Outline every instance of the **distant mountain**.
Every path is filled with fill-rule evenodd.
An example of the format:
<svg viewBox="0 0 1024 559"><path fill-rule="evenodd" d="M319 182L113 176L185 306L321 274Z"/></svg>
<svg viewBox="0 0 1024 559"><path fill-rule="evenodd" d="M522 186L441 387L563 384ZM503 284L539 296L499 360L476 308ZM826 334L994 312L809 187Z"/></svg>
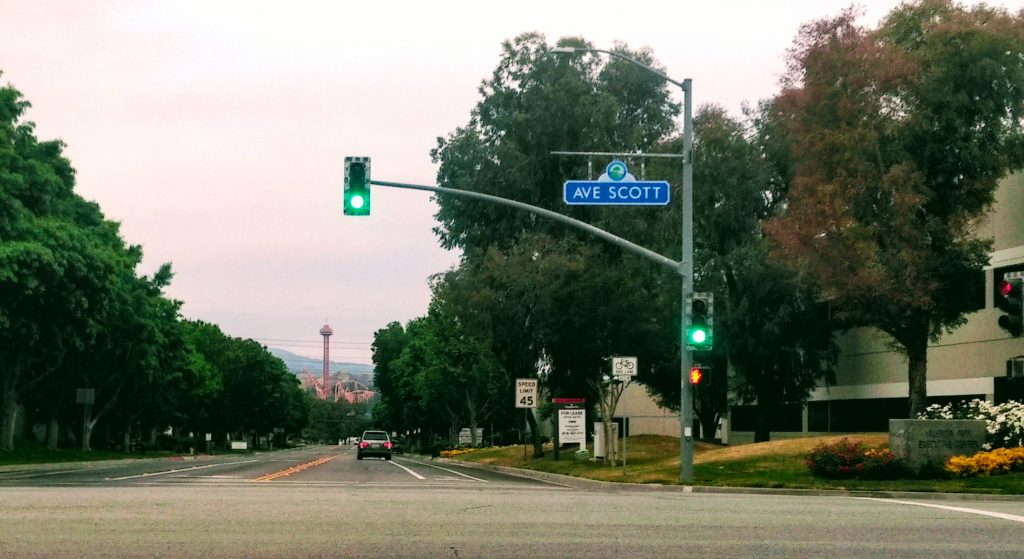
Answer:
<svg viewBox="0 0 1024 559"><path fill-rule="evenodd" d="M314 376L319 377L323 370L323 359L316 359L298 355L283 349L268 347L270 353L282 360L291 372L298 374L304 369L308 369ZM329 368L331 372L341 371L357 378L372 378L374 371L373 365L350 363L340 363L332 361Z"/></svg>

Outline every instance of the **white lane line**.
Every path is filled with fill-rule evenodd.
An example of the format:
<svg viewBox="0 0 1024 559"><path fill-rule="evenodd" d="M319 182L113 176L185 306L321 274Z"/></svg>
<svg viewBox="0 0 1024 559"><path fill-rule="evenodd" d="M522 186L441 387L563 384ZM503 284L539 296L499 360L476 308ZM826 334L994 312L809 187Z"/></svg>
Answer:
<svg viewBox="0 0 1024 559"><path fill-rule="evenodd" d="M110 466L106 467L84 468L46 471L41 473L33 473L10 477L0 476L0 480L16 480L57 475L69 473L73 473L87 471L93 471L114 469L121 466Z"/></svg>
<svg viewBox="0 0 1024 559"><path fill-rule="evenodd" d="M414 463L426 466L435 468L467 478L477 481L486 483L490 483L490 481L479 478L454 470L431 464L413 461Z"/></svg>
<svg viewBox="0 0 1024 559"><path fill-rule="evenodd" d="M137 478L150 477L188 471L191 471L227 465L250 463L260 461L254 458L253 460L237 461L199 466L195 466L187 468L183 468L156 472L149 472L141 474L126 476L111 478L105 478L106 481L117 481Z"/></svg>
<svg viewBox="0 0 1024 559"><path fill-rule="evenodd" d="M416 478L420 480L425 480L426 478L414 471L409 468L398 463L392 460L390 463L404 470Z"/></svg>
<svg viewBox="0 0 1024 559"><path fill-rule="evenodd" d="M982 510L969 508L935 504L879 498L863 497L858 497L859 499L924 507L973 514L988 516L1016 522L1024 523L1024 516Z"/></svg>

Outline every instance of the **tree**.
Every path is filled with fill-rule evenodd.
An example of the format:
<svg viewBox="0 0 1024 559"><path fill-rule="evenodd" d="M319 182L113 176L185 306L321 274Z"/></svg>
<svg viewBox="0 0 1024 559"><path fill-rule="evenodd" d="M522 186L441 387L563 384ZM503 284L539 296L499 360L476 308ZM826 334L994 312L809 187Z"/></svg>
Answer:
<svg viewBox="0 0 1024 559"><path fill-rule="evenodd" d="M374 408L374 416L378 425L391 431L404 430L413 426L405 420L405 410L398 389L397 372L393 370L393 365L409 342L409 337L400 323L393 322L376 331L372 345L372 361L374 365L374 385L379 395L378 406Z"/></svg>
<svg viewBox="0 0 1024 559"><path fill-rule="evenodd" d="M5 347L5 356L0 362L0 450L11 451L14 446L14 426L19 402L32 387L43 382L61 368L69 351L86 347L93 342L100 326L95 314L104 307L110 296L109 284L126 254L115 224L105 220L96 205L83 200L73 192L74 171L62 154L63 145L60 141L40 142L34 137L32 124L19 122L29 105L14 88L4 87L0 90L0 202L0 318L0 347Z"/></svg>
<svg viewBox="0 0 1024 559"><path fill-rule="evenodd" d="M474 109L468 124L441 140L431 156L439 164L438 185L493 194L550 209L564 209L559 186L570 176L585 176L586 167L581 160L550 155L551 150L629 151L648 150L674 130L672 119L680 109L671 101L665 82L625 61L591 56L558 56L551 54L543 36L530 32L503 43L501 60L491 77L479 88L483 97ZM436 216L441 225L436 230L444 248L461 247L470 257L490 247L507 248L528 232L548 233L560 238L568 233L563 225L539 219L522 211L475 200L438 194L439 211ZM572 208L564 212L576 218L592 218L610 212L594 208ZM620 44L617 50L658 68L649 51L631 51ZM560 46L590 46L579 39L562 39ZM642 210L630 212L632 218L651 216ZM622 221L623 212L615 212L616 221ZM633 223L620 223L622 232Z"/></svg>
<svg viewBox="0 0 1024 559"><path fill-rule="evenodd" d="M542 360L552 366L544 381L551 394L571 393L597 399L591 381L601 375L610 353L638 339L643 346L628 351L656 353L642 379L652 381L671 375L678 395L678 354L678 334L665 336L678 326L678 310L678 277L636 257L555 223L515 210L439 194L438 231L443 246L462 248L466 259L458 272L479 275L483 279L477 298L484 302L486 322L482 329L490 332L495 356L511 377L534 377ZM482 97L468 124L441 141L431 155L440 163L439 185L494 194L565 213L650 247L678 246L679 212L648 208L565 208L557 187L568 177L587 175L584 160L551 156L552 150L651 151L674 130L673 118L680 108L671 102L665 81L625 61L594 56L553 56L541 35L525 34L503 44L503 56L491 78L481 86ZM658 68L648 50L632 51L619 44L617 50ZM639 302L628 309L640 319L628 324L622 318L629 303ZM589 46L580 39L562 39L560 45ZM635 272L627 275L605 272L625 267ZM579 280L597 290L589 292L572 281ZM546 270L535 274L530 268L547 266Z"/></svg>
<svg viewBox="0 0 1024 559"><path fill-rule="evenodd" d="M896 7L874 31L856 25L853 10L803 26L789 55L789 68L769 116L783 133L792 162L793 182L787 212L768 226L769 233L776 244L775 253L823 290L844 322L879 327L908 358L909 412L912 418L925 410L927 394L927 344L965 322L963 295L987 262L991 243L978 237L974 225L990 206L998 179L1024 164L1024 17L982 5L967 9L946 0L924 0Z"/></svg>

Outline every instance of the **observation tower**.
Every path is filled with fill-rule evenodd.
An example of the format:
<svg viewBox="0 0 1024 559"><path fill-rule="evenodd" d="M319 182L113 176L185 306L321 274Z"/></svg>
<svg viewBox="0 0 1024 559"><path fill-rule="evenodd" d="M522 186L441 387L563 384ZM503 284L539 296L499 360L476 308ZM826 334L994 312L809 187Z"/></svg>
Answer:
<svg viewBox="0 0 1024 559"><path fill-rule="evenodd" d="M319 333L323 336L323 371L322 384L325 394L329 389L330 384L329 373L330 364L329 353L329 338L333 333L333 331L329 324L325 324L321 329Z"/></svg>

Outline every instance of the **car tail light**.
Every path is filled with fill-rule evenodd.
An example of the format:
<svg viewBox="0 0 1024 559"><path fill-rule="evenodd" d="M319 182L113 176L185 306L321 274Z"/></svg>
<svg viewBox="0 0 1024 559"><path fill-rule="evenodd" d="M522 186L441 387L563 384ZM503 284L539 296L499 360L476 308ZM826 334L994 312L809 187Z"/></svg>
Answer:
<svg viewBox="0 0 1024 559"><path fill-rule="evenodd" d="M392 448L392 444L390 441L386 441L384 444L385 448L390 449Z"/></svg>
<svg viewBox="0 0 1024 559"><path fill-rule="evenodd" d="M362 441L359 443L359 447L362 448L366 448L370 445L366 441Z"/></svg>

